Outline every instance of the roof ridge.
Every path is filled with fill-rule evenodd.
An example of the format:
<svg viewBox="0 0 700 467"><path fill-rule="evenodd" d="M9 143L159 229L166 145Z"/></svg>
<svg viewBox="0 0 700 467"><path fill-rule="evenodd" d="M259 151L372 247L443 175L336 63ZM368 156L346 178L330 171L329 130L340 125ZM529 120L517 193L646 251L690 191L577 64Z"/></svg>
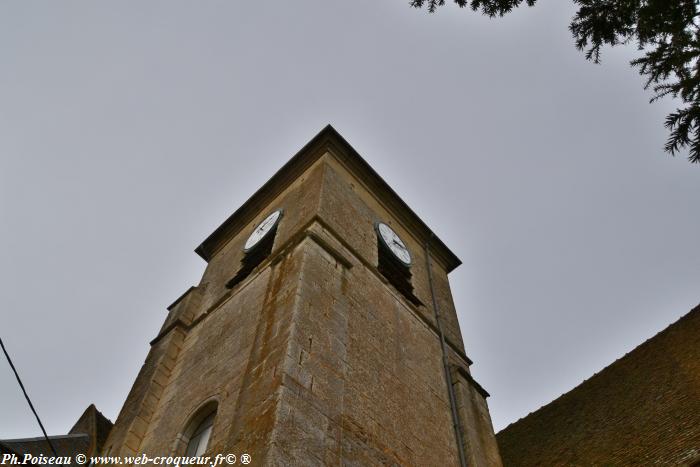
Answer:
<svg viewBox="0 0 700 467"><path fill-rule="evenodd" d="M0 440L0 442L5 443L27 442L32 441L42 441L46 439L43 435L38 437L22 438L4 439ZM54 440L70 438L85 437L89 437L89 435L85 433L74 433L72 434L60 435L56 435L48 436L49 440Z"/></svg>

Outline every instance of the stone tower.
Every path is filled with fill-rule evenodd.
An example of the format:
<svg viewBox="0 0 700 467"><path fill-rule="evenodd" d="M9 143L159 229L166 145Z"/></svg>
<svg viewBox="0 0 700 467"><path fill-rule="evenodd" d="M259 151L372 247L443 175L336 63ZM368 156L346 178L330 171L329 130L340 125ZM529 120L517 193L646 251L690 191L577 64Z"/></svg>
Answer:
<svg viewBox="0 0 700 467"><path fill-rule="evenodd" d="M330 125L321 131L195 250L208 264L199 285L190 288L168 308L169 312L105 444L106 455L179 455L250 454L253 465L329 465L448 466L501 464L485 398L489 395L471 378L447 276L461 262Z"/></svg>

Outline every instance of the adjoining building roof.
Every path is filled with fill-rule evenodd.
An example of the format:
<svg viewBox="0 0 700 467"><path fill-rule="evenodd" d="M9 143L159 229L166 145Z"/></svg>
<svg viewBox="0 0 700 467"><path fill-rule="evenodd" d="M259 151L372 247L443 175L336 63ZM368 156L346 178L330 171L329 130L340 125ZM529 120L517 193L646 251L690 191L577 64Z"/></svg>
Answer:
<svg viewBox="0 0 700 467"><path fill-rule="evenodd" d="M113 425L113 423L108 419L96 408L94 404L90 404L69 432L69 434L86 433L90 436L90 452L100 451L106 440Z"/></svg>
<svg viewBox="0 0 700 467"><path fill-rule="evenodd" d="M41 455L51 457L53 457L53 453L46 439L43 437L0 440L0 449L5 448L11 453L17 454L21 459L26 453L36 457ZM84 432L79 434L74 434L55 436L50 436L49 439L56 452L57 456L62 457L67 456L72 458L77 454L86 454L90 445L90 436Z"/></svg>
<svg viewBox="0 0 700 467"><path fill-rule="evenodd" d="M92 403L84 412L67 435L49 436L51 447L44 436L40 437L0 440L0 453L14 454L18 456L20 463L26 454L30 454L35 457L41 456L52 457L54 456L51 446L55 449L57 457L70 457L72 461L70 465L76 465L75 458L76 454L84 454L88 457L100 451L112 426L112 422L105 418Z"/></svg>
<svg viewBox="0 0 700 467"><path fill-rule="evenodd" d="M439 239L433 234L431 230L336 130L329 124L323 129L280 169L237 210L196 248L195 252L208 262L221 247L256 215L269 200L280 193L328 150L337 157L351 170L361 177L372 189L383 196L390 208L414 228L423 241L430 239L435 255L440 259L449 272L461 264L459 258Z"/></svg>
<svg viewBox="0 0 700 467"><path fill-rule="evenodd" d="M504 464L510 466L649 465L696 465L700 460L700 305L674 323L566 394L509 426L496 435Z"/></svg>

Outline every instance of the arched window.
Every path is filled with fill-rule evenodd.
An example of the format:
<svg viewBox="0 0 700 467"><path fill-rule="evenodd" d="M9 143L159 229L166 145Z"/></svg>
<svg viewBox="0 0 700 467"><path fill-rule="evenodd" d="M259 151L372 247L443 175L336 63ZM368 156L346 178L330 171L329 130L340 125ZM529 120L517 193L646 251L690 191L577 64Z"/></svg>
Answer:
<svg viewBox="0 0 700 467"><path fill-rule="evenodd" d="M206 450L212 429L214 420L215 412L212 412L196 426L188 442L186 453L187 456L193 456L200 457Z"/></svg>
<svg viewBox="0 0 700 467"><path fill-rule="evenodd" d="M190 421L180 439L186 446L184 450L186 456L191 457L198 457L203 455L207 449L212 431L214 421L216 414L217 406L216 402L211 402L202 407Z"/></svg>

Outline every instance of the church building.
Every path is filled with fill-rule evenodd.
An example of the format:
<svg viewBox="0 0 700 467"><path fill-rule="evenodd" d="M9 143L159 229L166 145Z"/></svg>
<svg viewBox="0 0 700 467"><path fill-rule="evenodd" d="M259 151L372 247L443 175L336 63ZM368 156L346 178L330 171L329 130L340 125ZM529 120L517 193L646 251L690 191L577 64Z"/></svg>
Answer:
<svg viewBox="0 0 700 467"><path fill-rule="evenodd" d="M332 127L328 125L194 250L208 263L200 282L186 290L171 306L114 425L91 404L67 435L25 439L0 440L0 457L87 455L214 458L218 454L236 456L237 465L276 466L582 466L675 465L700 466L700 305L663 331L561 397L494 435L484 390L472 377L447 276L461 261Z"/></svg>
<svg viewBox="0 0 700 467"><path fill-rule="evenodd" d="M253 465L499 466L500 458L486 401L487 392L472 378L449 285L448 273L461 264L458 258L331 126L325 127L195 250L208 263L202 279L173 303L102 450L106 455L180 455L249 454Z"/></svg>

